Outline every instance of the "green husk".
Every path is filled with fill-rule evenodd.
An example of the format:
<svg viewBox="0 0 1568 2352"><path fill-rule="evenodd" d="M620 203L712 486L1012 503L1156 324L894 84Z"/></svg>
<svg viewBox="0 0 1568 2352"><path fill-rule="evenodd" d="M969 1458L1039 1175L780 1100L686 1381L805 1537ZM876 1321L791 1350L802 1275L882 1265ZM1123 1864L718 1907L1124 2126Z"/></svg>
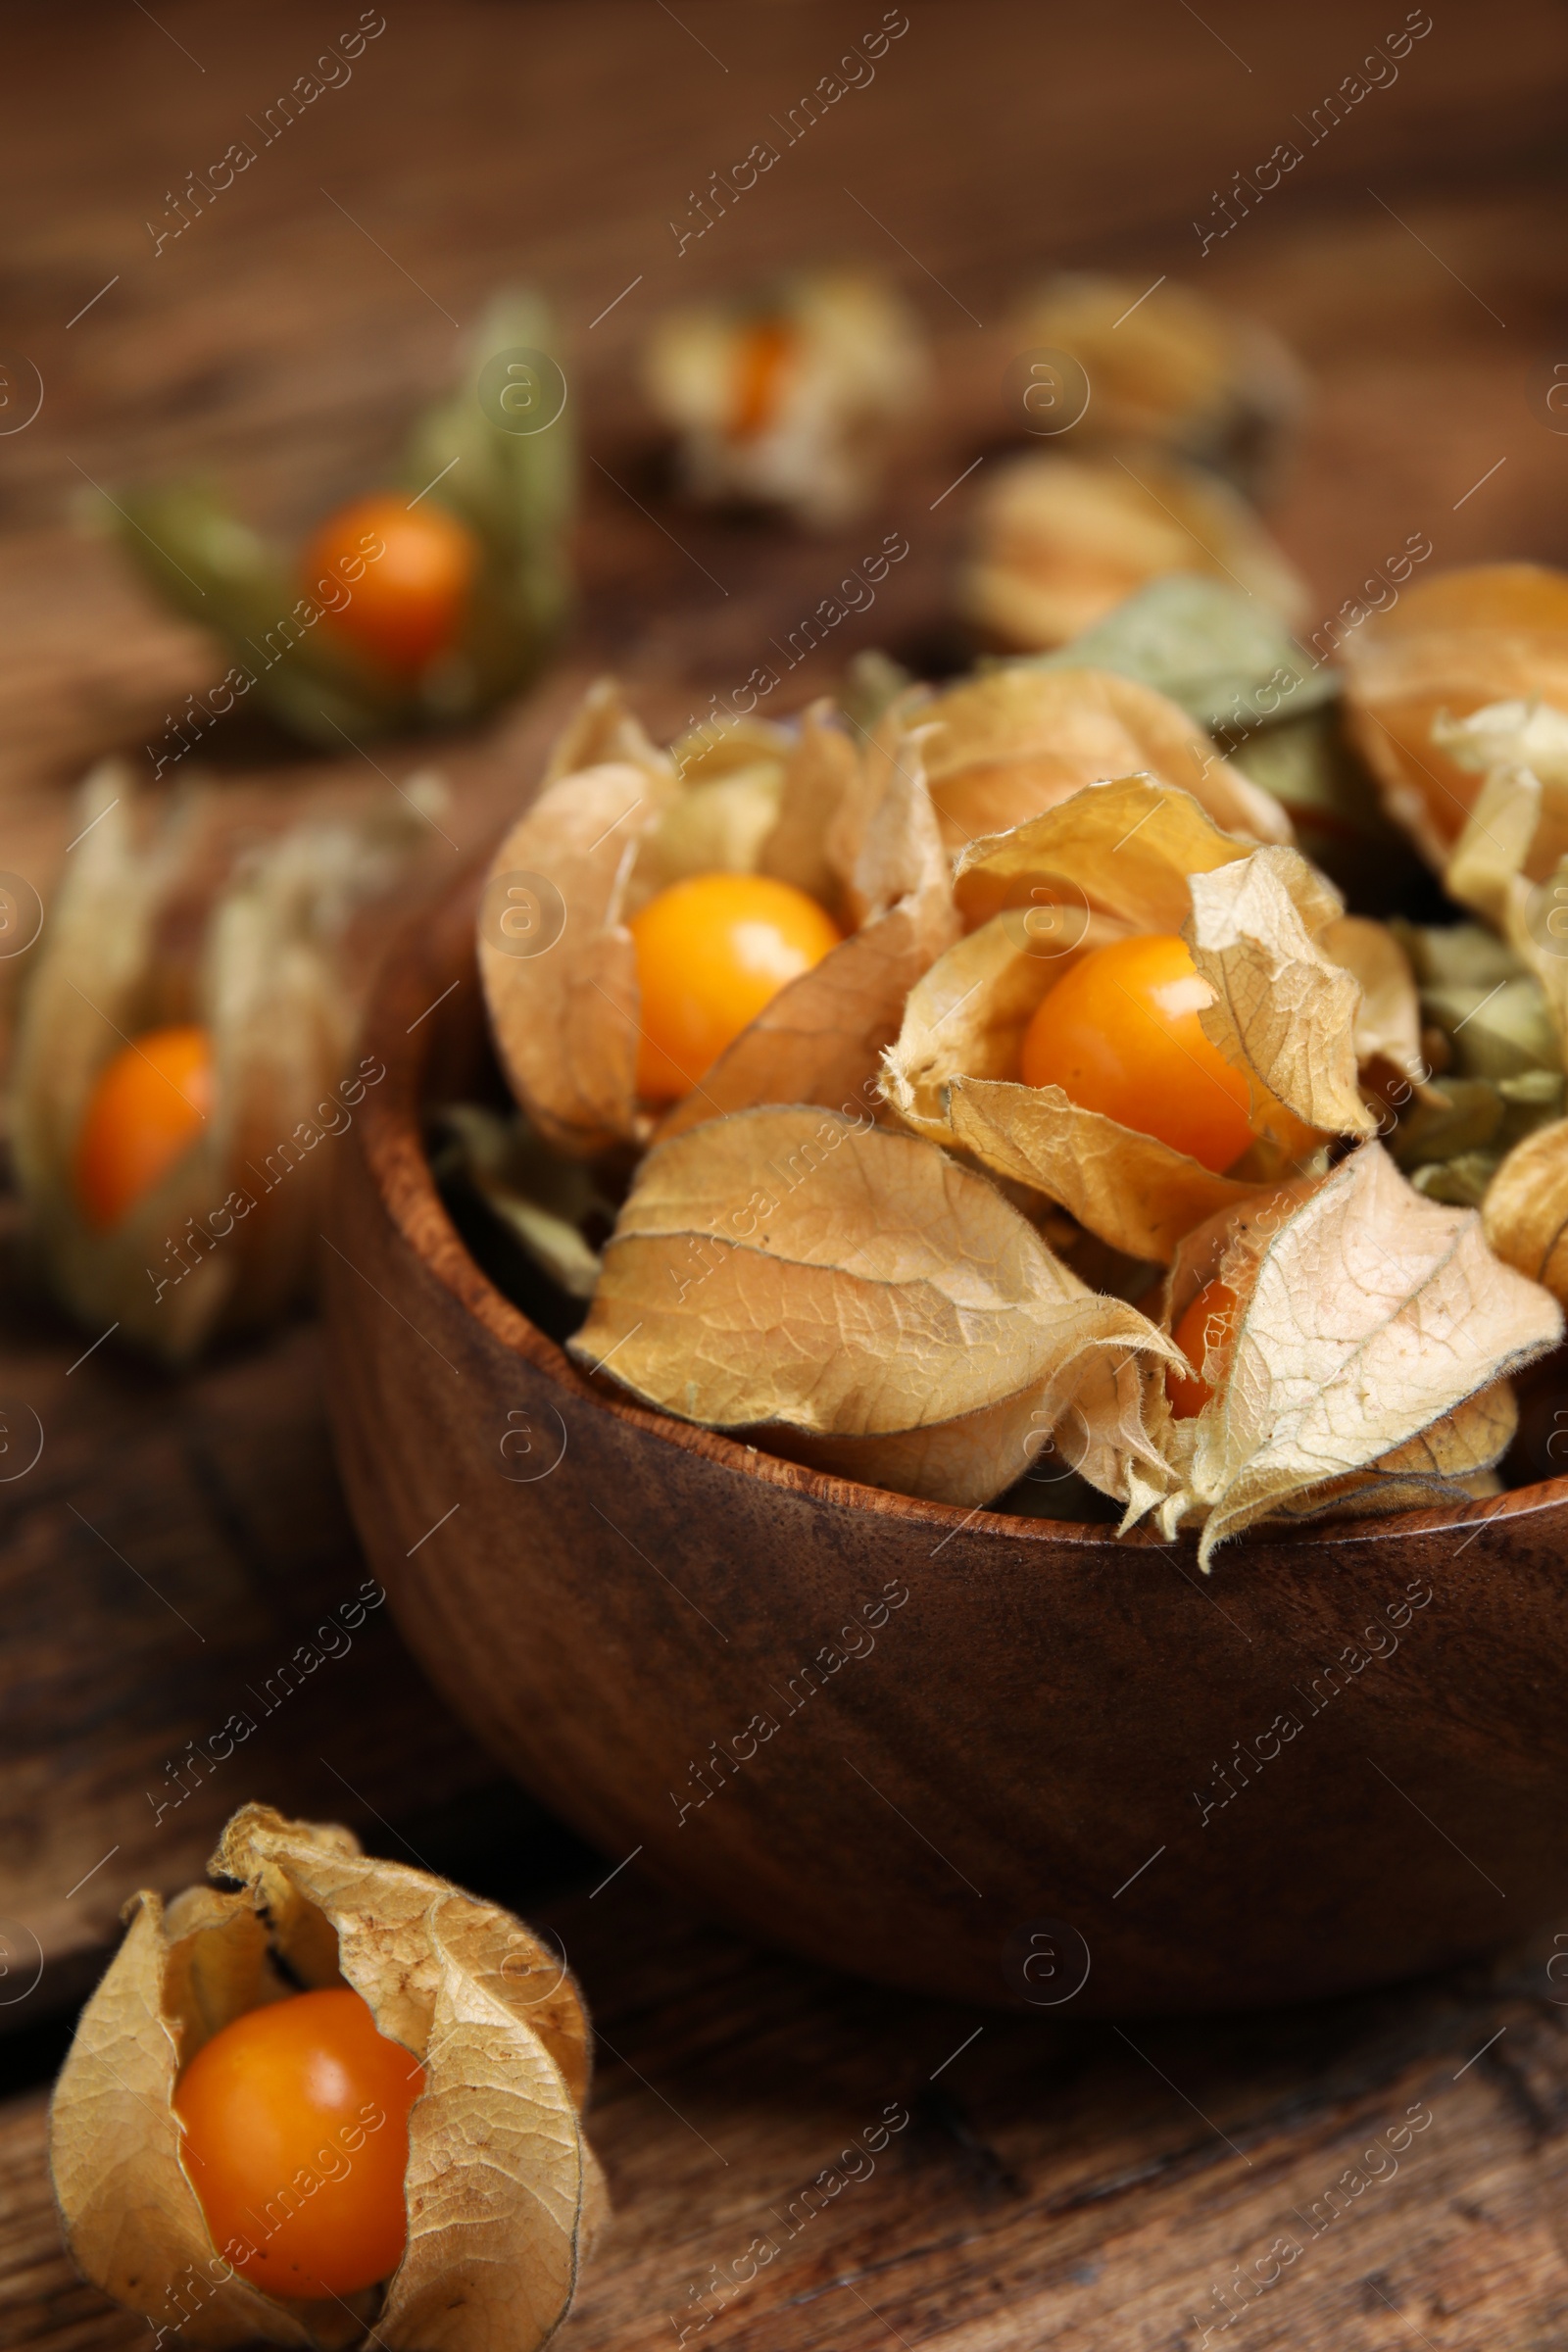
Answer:
<svg viewBox="0 0 1568 2352"><path fill-rule="evenodd" d="M912 673L880 649L874 648L856 654L847 665L844 682L838 694L839 706L853 730L863 736L872 732L887 710L915 683Z"/></svg>
<svg viewBox="0 0 1568 2352"><path fill-rule="evenodd" d="M441 1139L431 1158L439 1182L465 1178L546 1275L573 1298L591 1298L603 1265L600 1250L589 1237L596 1224L607 1236L615 1216L615 1204L603 1195L588 1164L555 1153L518 1113L509 1118L478 1104L447 1105L440 1114Z"/></svg>
<svg viewBox="0 0 1568 2352"><path fill-rule="evenodd" d="M1423 1024L1443 1037L1446 1059L1434 1086L1405 1109L1390 1146L1394 1157L1425 1197L1462 1206L1479 1205L1501 1160L1518 1142L1562 1114L1566 1085L1557 1038L1544 990L1510 948L1482 925L1421 926L1397 920L1392 925L1419 982Z"/></svg>
<svg viewBox="0 0 1568 2352"><path fill-rule="evenodd" d="M1109 669L1158 690L1206 729L1241 732L1312 709L1334 698L1340 689L1336 672L1307 659L1283 621L1259 601L1225 584L1195 573L1177 573L1154 579L1060 650L1037 660L1040 667L1082 666Z"/></svg>
<svg viewBox="0 0 1568 2352"><path fill-rule="evenodd" d="M548 350L556 339L549 311L537 296L521 290L496 299L472 339L455 389L419 418L393 483L445 507L472 529L482 549L464 642L414 681L391 678L365 662L322 621L306 619L304 585L295 565L232 514L219 491L197 482L117 490L102 518L137 567L168 604L224 640L232 661L221 713L242 698L308 740L340 748L342 738L470 717L520 687L539 669L568 613L571 584L567 546L577 469L570 403L546 430L514 433L491 420L476 394L477 376L487 359L509 349Z"/></svg>

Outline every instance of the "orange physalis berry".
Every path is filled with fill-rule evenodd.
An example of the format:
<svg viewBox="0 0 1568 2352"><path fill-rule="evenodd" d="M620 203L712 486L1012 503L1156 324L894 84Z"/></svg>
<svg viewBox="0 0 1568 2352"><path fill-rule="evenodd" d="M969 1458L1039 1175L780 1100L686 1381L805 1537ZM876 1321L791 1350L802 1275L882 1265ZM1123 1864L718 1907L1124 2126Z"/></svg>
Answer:
<svg viewBox="0 0 1568 2352"><path fill-rule="evenodd" d="M816 964L841 940L839 929L817 902L793 885L758 874L711 873L678 882L657 896L631 919L641 1000L641 1032L637 1076L638 1093L647 1102L668 1102L687 1095L724 1049L789 982Z"/></svg>
<svg viewBox="0 0 1568 2352"><path fill-rule="evenodd" d="M76 1141L74 1167L75 1194L86 1221L101 1232L116 1226L144 1196L153 1191L195 1142L213 1109L214 1084L211 1038L205 1028L190 1023L152 1030L124 1046L98 1074Z"/></svg>
<svg viewBox="0 0 1568 2352"><path fill-rule="evenodd" d="M348 600L324 614L324 623L386 670L402 676L416 674L457 642L466 619L481 550L472 532L448 510L435 503L410 507L400 494L379 494L347 505L321 524L306 550L303 584L313 597L340 582Z"/></svg>
<svg viewBox="0 0 1568 2352"><path fill-rule="evenodd" d="M389 2276L402 2257L408 2235L404 2186L409 2147L408 2115L424 2084L423 2070L407 2049L377 2033L369 2008L357 1992L345 1988L305 1992L244 2013L203 2044L179 2078L173 2102L184 2129L182 2156L217 2247L252 2284L282 2298L345 2297Z"/></svg>
<svg viewBox="0 0 1568 2352"><path fill-rule="evenodd" d="M1152 935L1117 941L1093 951L1065 974L1036 1009L1021 1046L1021 1074L1026 1085L1057 1085L1075 1104L1157 1139L1218 1173L1232 1166L1252 1139L1249 1079L1219 1053L1204 1034L1197 1015L1213 994L1198 973L1184 942L1177 936Z"/></svg>
<svg viewBox="0 0 1568 2352"><path fill-rule="evenodd" d="M796 338L793 329L781 319L764 319L751 326L740 339L734 393L727 427L730 438L737 441L757 438L775 421L785 381L795 354Z"/></svg>

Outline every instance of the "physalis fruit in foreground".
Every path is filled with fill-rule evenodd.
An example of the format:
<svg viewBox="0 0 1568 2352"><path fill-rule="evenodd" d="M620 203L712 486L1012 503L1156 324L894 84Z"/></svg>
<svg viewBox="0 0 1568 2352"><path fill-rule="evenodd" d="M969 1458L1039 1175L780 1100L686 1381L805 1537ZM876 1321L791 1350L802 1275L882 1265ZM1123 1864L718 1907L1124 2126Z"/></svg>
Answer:
<svg viewBox="0 0 1568 2352"><path fill-rule="evenodd" d="M601 2175L582 2129L592 2050L586 2010L564 1963L515 1918L417 1869L366 1857L345 1829L293 1822L254 1803L231 1819L209 1868L220 1885L133 1898L125 1939L84 2011L55 2091L50 2124L51 2171L68 2240L83 2275L165 2335L215 2348L254 2339L338 2352L366 2337L387 2352L534 2352L565 2318L591 2234L608 2210Z"/></svg>

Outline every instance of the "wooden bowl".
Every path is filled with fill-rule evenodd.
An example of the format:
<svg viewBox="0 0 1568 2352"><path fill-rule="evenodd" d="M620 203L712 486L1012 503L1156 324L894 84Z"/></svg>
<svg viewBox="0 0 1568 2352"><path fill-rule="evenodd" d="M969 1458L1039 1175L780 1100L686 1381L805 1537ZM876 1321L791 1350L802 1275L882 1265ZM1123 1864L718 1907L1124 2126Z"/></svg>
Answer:
<svg viewBox="0 0 1568 2352"><path fill-rule="evenodd" d="M1190 2011L1330 1995L1487 1952L1568 1910L1568 1610L1564 1596L1568 1480L1518 1490L1487 1503L1243 1538L1201 1578L1190 1543L923 1502L824 1476L598 1393L479 1270L437 1197L420 1133L423 1106L494 1083L472 948L476 874L404 938L384 968L366 1047L386 1065L340 1141L327 1274L336 1441L354 1516L407 1639L448 1699L506 1766L617 1864L630 1859L757 1937L893 1984L987 2004L1071 2005L1077 2014Z"/></svg>

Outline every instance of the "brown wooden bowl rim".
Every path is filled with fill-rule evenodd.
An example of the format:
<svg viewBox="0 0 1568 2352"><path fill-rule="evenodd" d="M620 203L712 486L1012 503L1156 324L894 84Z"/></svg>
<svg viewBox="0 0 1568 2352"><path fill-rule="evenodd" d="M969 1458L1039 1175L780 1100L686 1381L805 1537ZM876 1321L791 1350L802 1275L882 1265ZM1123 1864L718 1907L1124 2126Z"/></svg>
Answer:
<svg viewBox="0 0 1568 2352"><path fill-rule="evenodd" d="M567 1355L493 1284L466 1248L439 1195L422 1137L421 1102L431 1045L440 1032L420 1016L434 1008L419 1001L430 974L429 941L444 930L460 901L475 901L491 855L486 850L394 936L377 969L367 1004L361 1047L385 1064L386 1078L364 1102L361 1146L376 1192L402 1240L428 1272L503 1348L534 1364L566 1396L733 1471L832 1505L894 1516L950 1537L965 1527L1014 1543L1071 1545L1093 1550L1172 1549L1147 1525L1120 1536L1106 1523L1064 1522L915 1497L822 1472L604 1391L581 1374ZM1497 1496L1372 1516L1251 1529L1225 1550L1227 1564L1259 1537L1274 1544L1362 1544L1533 1514L1568 1500L1567 1476L1504 1491ZM471 938L463 978L479 984Z"/></svg>

